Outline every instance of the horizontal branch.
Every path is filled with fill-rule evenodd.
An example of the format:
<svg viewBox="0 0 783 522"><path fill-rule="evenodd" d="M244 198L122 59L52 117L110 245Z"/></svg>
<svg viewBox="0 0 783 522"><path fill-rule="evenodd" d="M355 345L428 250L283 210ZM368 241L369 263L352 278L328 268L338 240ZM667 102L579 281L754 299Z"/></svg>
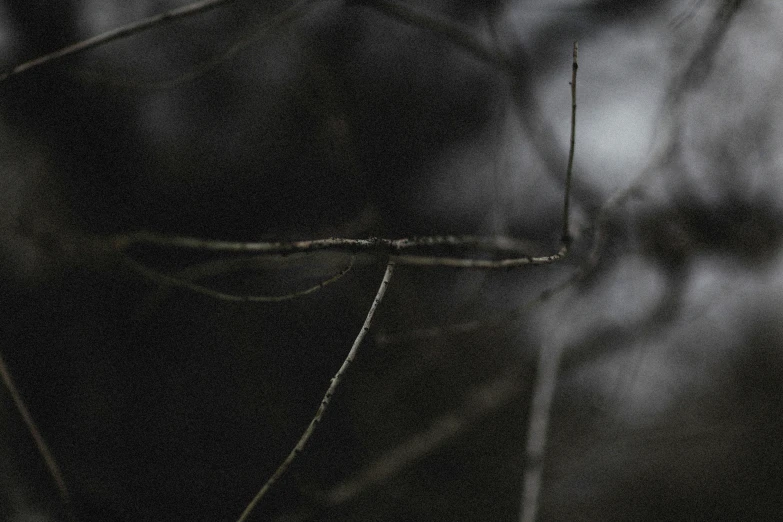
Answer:
<svg viewBox="0 0 783 522"><path fill-rule="evenodd" d="M533 246L531 242L505 237L455 236L436 236L396 239L373 238L365 239L331 238L286 242L241 242L205 239L183 236L167 236L144 232L114 236L110 242L116 250L125 251L132 246L141 244L163 247L218 252L266 254L286 254L298 252L312 252L322 250L340 250L354 253L365 252L385 256L391 255L395 263L401 265L485 269L497 269L546 264L562 259L567 253L569 247L565 243L556 254L534 256L523 252ZM505 253L513 256L495 260L425 255L401 255L405 250L434 248L438 247L468 248L492 254Z"/></svg>

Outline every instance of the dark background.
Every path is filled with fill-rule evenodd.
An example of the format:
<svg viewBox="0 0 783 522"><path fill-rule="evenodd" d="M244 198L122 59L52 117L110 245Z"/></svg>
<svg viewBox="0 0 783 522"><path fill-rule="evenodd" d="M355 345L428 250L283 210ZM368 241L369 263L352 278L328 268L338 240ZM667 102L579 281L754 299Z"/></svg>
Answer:
<svg viewBox="0 0 783 522"><path fill-rule="evenodd" d="M261 35L259 27L290 3L239 1L19 75L0 84L0 321L3 357L63 471L77 521L234 520L299 438L361 326L383 272L383 261L362 256L347 277L309 296L280 303L228 303L151 282L124 265L120 256L94 247L102 237L140 230L218 239L263 240L471 233L529 238L541 252L557 251L568 140L572 41L580 41L580 69L572 252L566 262L504 273L400 267L360 355L309 446L254 514L257 520L517 520L519 510L529 408L539 353L562 353L539 510L539 520L776 520L781 516L782 412L781 233L781 8L776 1L437 1L408 3L460 23L478 38L509 56L511 74L476 57L457 43L360 2L317 1L291 24ZM176 2L4 2L0 3L0 64L6 68L123 24L181 5ZM18 413L3 389L0 411L0 519L19 521L68 519ZM270 260L256 270L210 279L221 289L262 294L291 292L338 273L349 258L342 253ZM329 495L393 450L452 419L458 431L346 502L329 504ZM169 271L213 258L182 250L137 247L133 258ZM426 336L421 328L482 321L476 329ZM556 295L519 308L577 273L581 274ZM481 395L492 384L510 386L500 398Z"/></svg>

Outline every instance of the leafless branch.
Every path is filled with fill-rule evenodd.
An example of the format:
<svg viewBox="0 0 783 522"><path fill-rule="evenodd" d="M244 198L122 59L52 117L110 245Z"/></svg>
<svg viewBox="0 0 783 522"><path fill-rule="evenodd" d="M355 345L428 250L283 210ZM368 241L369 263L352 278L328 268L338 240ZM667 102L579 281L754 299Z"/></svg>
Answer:
<svg viewBox="0 0 783 522"><path fill-rule="evenodd" d="M540 493L542 485L546 444L552 405L556 388L558 373L562 356L562 344L554 344L549 346L545 344L540 350L529 416L526 443L526 464L524 474L519 522L535 522L538 511ZM568 177L571 173L574 144L576 104L576 79L578 67L578 43L573 44L573 59L571 89L572 101L571 150L569 156ZM564 214L567 220L567 198ZM567 229L563 233L567 235Z"/></svg>
<svg viewBox="0 0 783 522"><path fill-rule="evenodd" d="M567 244L563 245L557 253L543 256L533 256L514 251L520 246L529 246L527 242L511 238L499 237L500 238L467 236L437 236L416 238L390 239L379 238L361 239L333 238L288 242L238 242L202 239L192 237L159 235L143 232L115 236L111 242L117 250L123 251L133 245L140 244L218 252L283 254L297 252L310 252L327 249L354 252L368 252L386 256L391 255L394 262L401 265L434 266L462 268L493 269L511 268L528 265L548 264L564 257L568 249ZM439 247L440 246L481 249L489 253L512 252L518 256L496 260L476 259L418 255L394 255L408 249Z"/></svg>
<svg viewBox="0 0 783 522"><path fill-rule="evenodd" d="M509 69L509 59L497 49L480 40L467 27L455 22L426 11L401 2L396 2L385 0L358 0L354 4L370 7L390 17L398 19L408 24L428 30L447 39L452 43L466 50L481 60L502 69Z"/></svg>
<svg viewBox="0 0 783 522"><path fill-rule="evenodd" d="M202 0L164 12L120 27L95 36L26 62L16 66L9 71L0 75L0 83L11 77L38 67L85 51L108 43L112 41L120 39L187 17L202 13L228 3L234 0Z"/></svg>
<svg viewBox="0 0 783 522"><path fill-rule="evenodd" d="M280 302L290 300L313 293L337 281L347 274L353 267L355 256L352 256L345 268L333 276L321 281L314 285L304 289L286 294L275 296L249 295L241 295L218 291L203 285L194 283L183 277L172 276L150 268L125 255L124 260L127 265L150 280L159 283L185 289L220 300L238 302Z"/></svg>
<svg viewBox="0 0 783 522"><path fill-rule="evenodd" d="M237 39L226 49L210 59L206 60L171 78L153 82L137 81L131 78L118 80L88 71L79 71L78 75L86 80L101 83L107 83L122 88L139 89L149 91L170 89L195 80L207 74L251 45L264 41L289 24L302 17L317 3L322 3L324 0L299 0L281 12L254 28L247 34Z"/></svg>
<svg viewBox="0 0 783 522"><path fill-rule="evenodd" d="M262 487L240 515L237 522L242 522L246 521L257 504L267 493L270 489L285 473L291 464L304 449L324 414L334 394L353 361L363 340L370 328L373 317L385 294L393 274L395 265L394 261L389 261L379 288L365 319L364 323L343 363L331 381L315 415L303 433L295 446L286 458Z"/></svg>
<svg viewBox="0 0 783 522"><path fill-rule="evenodd" d="M532 298L520 305L508 311L497 315L488 320L475 320L425 328L408 330L400 332L380 333L374 338L379 345L385 345L437 338L445 336L453 336L466 334L482 330L490 330L508 326L522 317L528 311L538 304L542 303L570 286L582 277L582 272L578 270L556 285L540 292Z"/></svg>
<svg viewBox="0 0 783 522"><path fill-rule="evenodd" d="M378 457L363 469L347 480L338 484L317 497L320 505L334 507L341 505L386 483L415 464L421 459L433 453L463 434L482 419L504 408L523 392L524 386L517 368L512 368L501 376L468 391L461 406L436 418L423 430L413 434L400 443ZM275 522L302 522L313 517L313 509L304 505L296 510L277 517Z"/></svg>
<svg viewBox="0 0 783 522"><path fill-rule="evenodd" d="M40 432L21 395L18 390L7 366L0 353L0 377L9 393L15 406L27 428L35 443L37 450L44 462L48 471L56 486L58 494L67 510L70 508L70 493L59 466L50 449Z"/></svg>

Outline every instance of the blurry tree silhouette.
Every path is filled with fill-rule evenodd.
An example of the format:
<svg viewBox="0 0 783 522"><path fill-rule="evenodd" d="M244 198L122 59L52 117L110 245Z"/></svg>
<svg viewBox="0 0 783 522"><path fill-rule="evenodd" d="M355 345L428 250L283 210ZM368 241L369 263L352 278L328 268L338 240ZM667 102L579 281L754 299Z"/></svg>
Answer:
<svg viewBox="0 0 783 522"><path fill-rule="evenodd" d="M67 508L10 396L0 402L0 518L10 520L235 520L298 440L366 319L388 255L476 259L480 264L515 255L547 256L560 248L568 140L572 41L580 41L579 109L568 258L523 269L492 271L400 263L367 337L307 448L249 515L248 520L775 520L781 511L781 283L780 98L782 8L777 2L457 1L257 2L0 3L1 60L5 71L106 31L173 9L190 16L166 16L116 39L4 77L0 84L2 357L69 490ZM332 237L357 239L339 249L289 243ZM438 236L425 246L363 239ZM232 254L187 239L222 240ZM230 241L279 242L251 251Z"/></svg>

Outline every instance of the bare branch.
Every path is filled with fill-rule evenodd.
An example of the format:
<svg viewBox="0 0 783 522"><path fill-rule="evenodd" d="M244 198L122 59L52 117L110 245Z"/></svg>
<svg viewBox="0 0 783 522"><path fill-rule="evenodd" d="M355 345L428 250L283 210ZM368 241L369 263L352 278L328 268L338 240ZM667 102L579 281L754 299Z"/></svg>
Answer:
<svg viewBox="0 0 783 522"><path fill-rule="evenodd" d="M437 338L445 336L454 336L472 333L484 329L497 329L501 327L506 327L523 316L528 311L536 305L549 299L570 286L582 277L582 271L577 270L561 282L540 292L534 297L512 309L494 316L488 320L476 320L418 329L408 330L402 332L380 333L376 336L376 343L383 345L395 344Z"/></svg>
<svg viewBox="0 0 783 522"><path fill-rule="evenodd" d="M136 244L145 244L168 247L224 252L243 253L278 253L309 252L328 249L355 252L363 251L384 255L401 252L408 249L427 248L442 246L481 249L489 253L512 252L518 256L496 260L475 259L417 255L401 255L393 256L395 263L402 265L434 266L462 268L495 269L510 268L528 265L548 264L563 258L567 253L567 245L563 245L557 253L543 256L532 256L516 251L520 247L528 247L530 243L518 239L502 237L450 236L436 236L416 238L390 239L377 238L363 239L333 238L287 242L238 242L204 239L180 236L167 236L141 232L116 236L110 240L116 249L122 251Z"/></svg>
<svg viewBox="0 0 783 522"><path fill-rule="evenodd" d="M108 43L112 41L120 39L187 17L202 13L220 6L234 0L202 0L122 26L63 48L48 54L18 65L9 71L0 75L0 83L11 77L38 67L85 51Z"/></svg>
<svg viewBox="0 0 783 522"><path fill-rule="evenodd" d="M16 408L23 420L27 428L35 443L37 450L44 462L48 471L56 486L58 494L66 509L70 509L70 494L62 473L52 453L40 432L16 386L12 377L0 353L0 377L9 393Z"/></svg>
<svg viewBox="0 0 783 522"><path fill-rule="evenodd" d="M562 224L563 228L562 233L562 241L566 244L570 243L571 239L569 227L570 207L570 195L575 147L576 113L577 104L576 99L576 79L578 67L578 45L575 41L573 48L572 78L570 83L571 87L572 107L571 116L570 139L568 161L566 173L566 177Z"/></svg>
<svg viewBox="0 0 783 522"><path fill-rule="evenodd" d="M385 294L393 274L395 265L394 261L388 261L383 278L363 325L342 365L332 379L315 415L293 449L247 506L236 522L242 522L246 521L257 504L267 493L270 489L285 473L293 461L303 450L314 432L317 425L322 418L334 394L353 361L363 340L370 328L373 317Z"/></svg>
<svg viewBox="0 0 783 522"><path fill-rule="evenodd" d="M77 74L86 80L101 83L107 83L120 88L140 89L149 91L170 89L195 80L207 74L251 45L264 41L275 35L277 31L305 15L319 0L299 0L267 21L254 28L247 34L235 40L228 48L217 55L190 68L169 79L148 82L129 79L116 80L90 71L81 71Z"/></svg>
<svg viewBox="0 0 783 522"><path fill-rule="evenodd" d="M508 58L497 49L492 47L481 41L466 27L453 21L411 6L401 2L394 2L386 0L360 0L352 3L370 7L390 17L399 19L408 24L431 31L433 33L446 38L452 43L461 47L483 61L505 70L510 68Z"/></svg>
<svg viewBox="0 0 783 522"><path fill-rule="evenodd" d="M521 504L519 518L520 522L535 522L537 516L542 485L546 444L552 407L563 350L563 345L559 343L550 346L544 345L540 350L529 415L526 443L526 461L523 482ZM571 89L572 98L571 143L567 177L570 179L573 160L576 106L576 78L578 66L578 44L574 41ZM566 196L566 206L564 212L564 227L567 226L568 212L568 200ZM564 241L568 242L568 229L564 228Z"/></svg>
<svg viewBox="0 0 783 522"><path fill-rule="evenodd" d="M541 256L530 256L518 257L494 260L471 259L429 256L391 256L396 263L403 265L428 266L431 267L445 267L469 269L503 269L514 268L524 266L548 264L564 258L567 253L568 249L567 245L563 245L557 253L551 255Z"/></svg>
<svg viewBox="0 0 783 522"><path fill-rule="evenodd" d="M349 263L345 268L333 276L305 289L278 296L242 295L221 292L192 282L182 277L172 276L147 267L125 255L124 262L131 268L154 282L186 289L206 296L225 301L242 302L280 302L290 300L313 293L337 281L347 274L353 267L355 256L351 256Z"/></svg>

